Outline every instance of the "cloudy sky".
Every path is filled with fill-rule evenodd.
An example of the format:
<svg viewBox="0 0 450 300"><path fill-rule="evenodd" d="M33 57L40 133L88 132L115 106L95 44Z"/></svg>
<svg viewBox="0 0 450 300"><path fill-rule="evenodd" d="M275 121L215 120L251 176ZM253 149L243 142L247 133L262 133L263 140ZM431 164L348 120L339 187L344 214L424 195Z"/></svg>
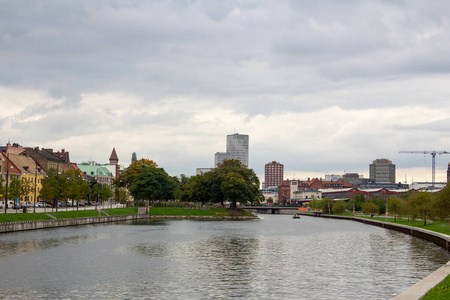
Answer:
<svg viewBox="0 0 450 300"><path fill-rule="evenodd" d="M12 143L69 150L72 162L92 160L105 164L114 146L121 162L127 166L134 151L139 158L152 158L171 175L194 175L196 167L213 167L214 153L226 151L226 134L241 133L250 135L250 166L262 179L265 163L275 160L285 164L285 178L303 178L357 172L368 178L369 163L378 158L389 158L397 165L397 181L431 181L431 155L399 154L399 150L450 150L450 2L434 0L324 1L178 0L166 1L0 0L0 144ZM450 155L436 156L436 180L445 180Z"/></svg>

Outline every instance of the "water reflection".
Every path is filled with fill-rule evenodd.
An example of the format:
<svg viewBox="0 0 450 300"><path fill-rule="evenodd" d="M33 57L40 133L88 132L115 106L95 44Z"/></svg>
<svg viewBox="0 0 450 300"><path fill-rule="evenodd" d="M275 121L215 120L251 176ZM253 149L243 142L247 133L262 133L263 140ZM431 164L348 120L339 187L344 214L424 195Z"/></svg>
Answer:
<svg viewBox="0 0 450 300"><path fill-rule="evenodd" d="M389 299L413 284L450 259L446 251L430 243L399 233L354 222L303 217L300 222L287 216L262 216L261 220L234 222L220 221L212 222L180 220L176 221L150 221L128 222L104 225L66 228L0 235L0 264L5 272L0 272L0 297L23 299L133 299L137 298L154 299L216 299L220 298L273 299L293 298L298 299Z"/></svg>

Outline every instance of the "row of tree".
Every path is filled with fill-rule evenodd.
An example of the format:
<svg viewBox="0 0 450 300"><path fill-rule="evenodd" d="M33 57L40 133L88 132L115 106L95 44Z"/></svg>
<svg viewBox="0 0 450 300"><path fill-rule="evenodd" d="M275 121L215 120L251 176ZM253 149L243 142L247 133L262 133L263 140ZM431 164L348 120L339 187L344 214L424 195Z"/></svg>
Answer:
<svg viewBox="0 0 450 300"><path fill-rule="evenodd" d="M249 203L254 204L260 203L264 198L259 189L260 182L253 170L248 168L237 160L227 160L212 170L203 174L190 177L183 175L179 177L172 177L167 174L163 168L159 168L154 161L146 159L142 159L131 164L127 170L123 172L116 182L116 186L127 188L130 194L134 199L139 201L170 200L177 199L185 202L218 203L223 205L227 202L230 202L231 207L236 207L238 202L245 204Z"/></svg>
<svg viewBox="0 0 450 300"><path fill-rule="evenodd" d="M256 205L265 199L259 190L260 182L254 171L248 168L238 160L226 160L217 167L206 173L190 177L183 175L179 177L169 176L165 170L159 167L154 161L147 159L142 159L132 163L113 183L114 194L108 184L101 185L94 178L91 182L86 181L80 173L75 170L69 170L61 174L54 170L49 170L46 177L41 181L42 187L39 192L39 198L56 206L62 201L68 201L77 202L82 199L87 199L88 201L105 200L113 197L118 202L126 201L127 195L123 194L126 189L135 201L176 200L214 204L218 203L222 205L229 202L231 207L236 207L238 203ZM9 187L10 199L14 199L22 195L28 195L34 188L34 183L26 181L22 182L17 179L11 181Z"/></svg>
<svg viewBox="0 0 450 300"><path fill-rule="evenodd" d="M238 160L231 159L225 161L217 167L203 174L190 177L182 187L182 200L189 202L214 203L219 203L223 205L228 201L233 209L236 207L238 202L242 204L246 204L257 205L265 199L259 189L260 183L259 179L253 170L248 168Z"/></svg>
<svg viewBox="0 0 450 300"><path fill-rule="evenodd" d="M373 214L382 215L387 211L389 215L394 217L395 222L398 215L413 220L421 219L426 226L428 220L433 220L448 221L450 217L450 186L448 185L443 190L436 193L428 192L420 192L412 193L401 196L394 196L387 198L378 198L368 199L362 194L357 194L347 201L337 201L327 198L320 200L312 200L309 206L313 209L321 209L324 213L331 214L343 214L346 210L351 211L361 212L368 215Z"/></svg>

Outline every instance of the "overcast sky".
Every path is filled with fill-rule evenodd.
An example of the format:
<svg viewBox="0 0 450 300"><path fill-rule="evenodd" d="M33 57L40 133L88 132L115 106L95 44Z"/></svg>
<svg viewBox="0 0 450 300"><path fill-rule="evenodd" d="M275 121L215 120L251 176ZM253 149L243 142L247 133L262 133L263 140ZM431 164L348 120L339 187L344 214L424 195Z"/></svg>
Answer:
<svg viewBox="0 0 450 300"><path fill-rule="evenodd" d="M68 150L73 163L91 160L106 164L114 146L121 164L129 165L133 151L140 158L153 159L171 175L194 175L196 167L213 167L215 153L226 151L226 135L235 133L248 134L250 138L250 166L263 180L264 164L274 160L285 164L285 178L323 177L327 174L359 173L368 178L369 163L378 158L387 158L397 165L397 181L431 181L431 155L399 154L400 150L450 150L450 2L413 0L355 1L259 1L194 0L164 1L0 0L0 145L11 143ZM444 182L450 155L436 156L436 179Z"/></svg>

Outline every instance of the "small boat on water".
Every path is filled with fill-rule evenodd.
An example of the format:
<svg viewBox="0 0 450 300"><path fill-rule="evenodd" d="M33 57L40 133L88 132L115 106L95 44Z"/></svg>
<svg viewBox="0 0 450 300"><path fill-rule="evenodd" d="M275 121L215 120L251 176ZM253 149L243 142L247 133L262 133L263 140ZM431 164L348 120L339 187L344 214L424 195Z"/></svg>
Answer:
<svg viewBox="0 0 450 300"><path fill-rule="evenodd" d="M300 219L300 215L296 214L293 216L293 219Z"/></svg>

